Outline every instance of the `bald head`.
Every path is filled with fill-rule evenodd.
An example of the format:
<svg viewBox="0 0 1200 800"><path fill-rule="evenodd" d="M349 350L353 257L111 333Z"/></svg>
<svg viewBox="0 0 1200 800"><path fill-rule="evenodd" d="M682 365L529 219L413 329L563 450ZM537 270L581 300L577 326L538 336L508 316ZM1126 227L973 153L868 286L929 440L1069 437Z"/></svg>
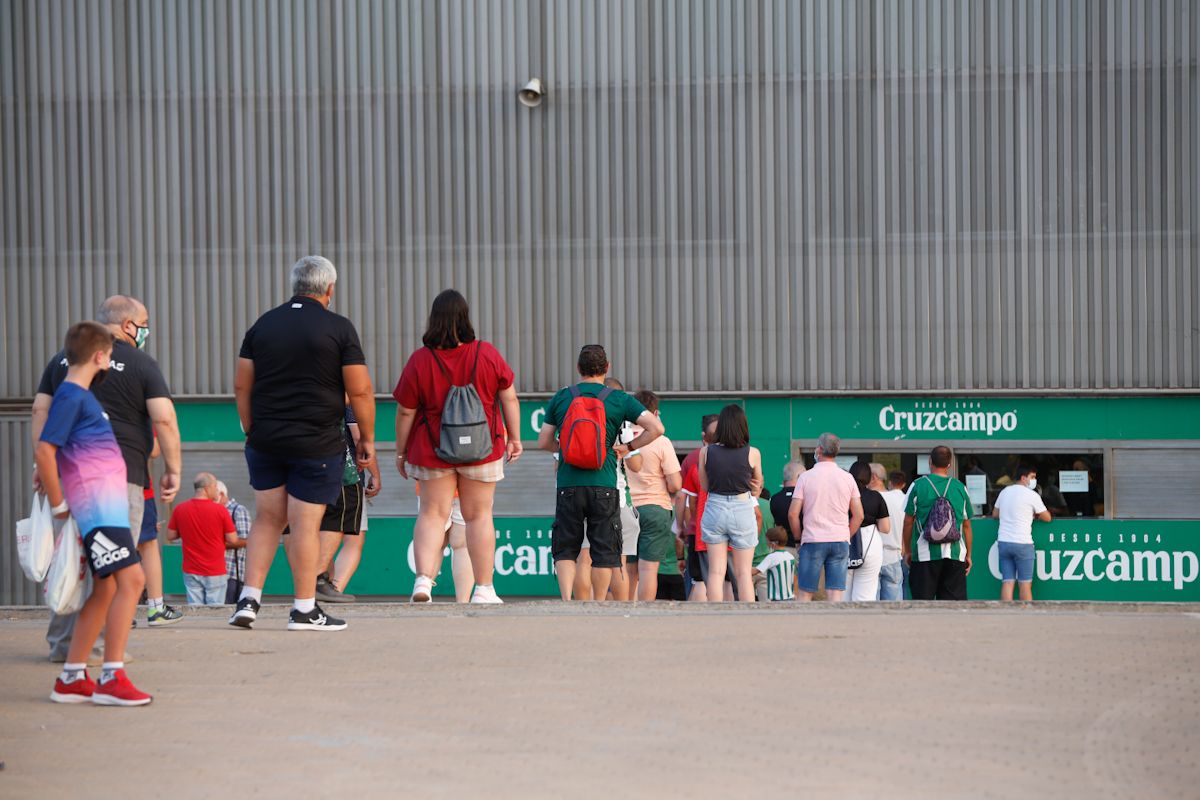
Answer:
<svg viewBox="0 0 1200 800"><path fill-rule="evenodd" d="M216 500L218 495L218 482L213 474L206 472L201 472L196 475L193 482L196 497L204 497L211 500Z"/></svg>
<svg viewBox="0 0 1200 800"><path fill-rule="evenodd" d="M146 311L145 306L135 298L123 295L113 295L102 302L98 310L96 319L103 324L114 326L121 326L128 321L140 322Z"/></svg>
<svg viewBox="0 0 1200 800"><path fill-rule="evenodd" d="M105 325L119 339L137 347L143 346L149 333L149 318L147 308L138 300L130 296L114 295L104 300L97 311L97 320Z"/></svg>

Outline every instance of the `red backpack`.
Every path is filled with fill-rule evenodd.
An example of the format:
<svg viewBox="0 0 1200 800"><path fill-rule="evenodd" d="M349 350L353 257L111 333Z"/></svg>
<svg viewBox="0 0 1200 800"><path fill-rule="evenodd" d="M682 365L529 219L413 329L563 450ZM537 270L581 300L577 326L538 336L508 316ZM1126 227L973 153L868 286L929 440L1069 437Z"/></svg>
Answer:
<svg viewBox="0 0 1200 800"><path fill-rule="evenodd" d="M605 400L611 393L611 389L605 386L596 397L582 395L578 387L573 385L569 388L572 398L563 420L560 436L560 448L564 462L581 469L598 470L602 468L607 458L606 436L607 430Z"/></svg>

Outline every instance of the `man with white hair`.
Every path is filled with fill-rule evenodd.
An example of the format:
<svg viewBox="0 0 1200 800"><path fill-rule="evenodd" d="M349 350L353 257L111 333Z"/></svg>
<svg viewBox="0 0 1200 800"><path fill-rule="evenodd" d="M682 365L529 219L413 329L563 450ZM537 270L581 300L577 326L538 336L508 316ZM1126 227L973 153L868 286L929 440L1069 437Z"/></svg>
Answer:
<svg viewBox="0 0 1200 800"><path fill-rule="evenodd" d="M164 603L161 556L155 527L143 532L142 522L145 509L145 488L151 485L148 464L156 434L165 464L158 495L169 504L180 489L181 447L175 409L164 377L156 361L143 351L150 332L149 313L145 305L135 298L123 294L107 297L98 308L96 318L115 336L110 369L102 372L91 387L111 424L126 467L130 528L135 534L141 532L137 546L146 578L149 625L160 626L180 621L182 614ZM32 407L31 426L35 447L45 424L54 393L66 378L68 366L64 351L59 351L49 362L42 375ZM52 615L47 635L51 661L62 661L66 657L75 624L75 614L62 616ZM41 489L35 478L35 489Z"/></svg>
<svg viewBox="0 0 1200 800"><path fill-rule="evenodd" d="M792 529L802 531L797 570L797 601L809 601L816 592L823 571L827 596L832 603L843 599L847 583L849 540L864 520L864 511L858 486L854 478L834 461L840 450L840 439L832 433L822 433L815 452L816 465L801 475L796 484L789 514L789 524Z"/></svg>
<svg viewBox="0 0 1200 800"><path fill-rule="evenodd" d="M371 382L357 331L349 320L329 311L338 274L332 262L320 256L303 256L290 268L292 299L262 315L244 336L236 369L235 392L239 417L246 436L245 454L257 510L247 544L245 584L229 624L249 629L255 621L261 604L262 588L285 526L290 529L288 556L296 595L287 630L334 631L346 628L346 621L328 617L316 603L316 582L323 565L319 564L319 530L326 505L335 501L341 489L343 465L342 423L347 396L359 427L358 464L365 469L375 458L375 401Z"/></svg>
<svg viewBox="0 0 1200 800"><path fill-rule="evenodd" d="M800 539L800 531L791 529L788 517L795 487L800 475L805 472L805 465L800 460L792 460L786 464L783 470L783 485L780 491L771 496L770 509L775 525L783 528L787 534L787 547L795 556L797 546Z"/></svg>
<svg viewBox="0 0 1200 800"><path fill-rule="evenodd" d="M247 508L231 496L225 483L219 480L217 484L218 502L224 505L233 520L241 547L231 547L226 550L227 585L226 604L236 604L240 597L245 578L245 543L249 536L252 523L250 512Z"/></svg>

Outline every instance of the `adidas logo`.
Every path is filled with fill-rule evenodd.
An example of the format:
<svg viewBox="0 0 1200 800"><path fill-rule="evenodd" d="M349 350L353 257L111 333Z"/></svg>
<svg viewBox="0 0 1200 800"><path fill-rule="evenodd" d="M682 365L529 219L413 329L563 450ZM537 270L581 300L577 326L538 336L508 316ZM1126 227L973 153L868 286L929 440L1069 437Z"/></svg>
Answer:
<svg viewBox="0 0 1200 800"><path fill-rule="evenodd" d="M123 546L119 547L103 533L98 533L94 536L91 546L91 558L95 568L99 569L113 564L129 557L130 553L129 549Z"/></svg>

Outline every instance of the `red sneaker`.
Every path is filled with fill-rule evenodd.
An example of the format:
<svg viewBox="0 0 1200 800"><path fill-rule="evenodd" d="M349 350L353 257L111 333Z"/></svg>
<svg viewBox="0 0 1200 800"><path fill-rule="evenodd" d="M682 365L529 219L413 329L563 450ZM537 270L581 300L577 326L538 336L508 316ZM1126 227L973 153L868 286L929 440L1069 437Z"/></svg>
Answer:
<svg viewBox="0 0 1200 800"><path fill-rule="evenodd" d="M98 683L91 697L93 703L99 705L122 706L139 706L149 704L152 700L152 696L137 689L128 678L124 669L117 669L110 681Z"/></svg>
<svg viewBox="0 0 1200 800"><path fill-rule="evenodd" d="M61 677L56 680L55 685L50 697L53 702L68 704L74 704L91 702L96 686L84 670L83 678L65 684Z"/></svg>

